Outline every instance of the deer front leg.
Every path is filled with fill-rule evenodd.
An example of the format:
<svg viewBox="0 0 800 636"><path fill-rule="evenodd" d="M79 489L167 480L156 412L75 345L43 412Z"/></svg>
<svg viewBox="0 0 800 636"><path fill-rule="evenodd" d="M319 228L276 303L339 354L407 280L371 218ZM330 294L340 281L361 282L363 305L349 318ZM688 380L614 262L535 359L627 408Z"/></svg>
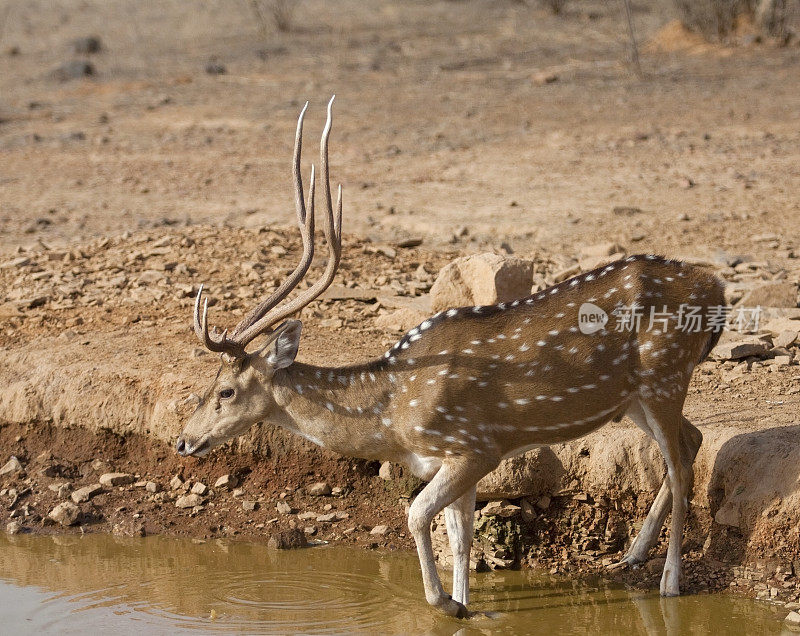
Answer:
<svg viewBox="0 0 800 636"><path fill-rule="evenodd" d="M445 462L433 478L417 497L409 509L408 520L409 528L415 540L421 567L426 599L429 604L440 609L446 614L462 618L467 616L466 606L445 593L436 569L435 560L431 542L430 525L436 514L472 489L481 478L496 466L498 462L482 463L472 458L459 457Z"/></svg>
<svg viewBox="0 0 800 636"><path fill-rule="evenodd" d="M476 488L474 485L469 491L445 508L445 517L448 537L453 557L453 588L452 599L466 606L469 601L469 572L470 554L473 537L474 517L476 497Z"/></svg>

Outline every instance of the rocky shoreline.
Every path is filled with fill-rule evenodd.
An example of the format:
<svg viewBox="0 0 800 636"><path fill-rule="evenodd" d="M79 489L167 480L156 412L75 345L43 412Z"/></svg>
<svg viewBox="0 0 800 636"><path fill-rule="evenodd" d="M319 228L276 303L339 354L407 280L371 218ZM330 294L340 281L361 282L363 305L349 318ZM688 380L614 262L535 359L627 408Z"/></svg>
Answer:
<svg viewBox="0 0 800 636"><path fill-rule="evenodd" d="M214 538L260 542L279 550L323 543L358 545L366 549L411 550L414 546L405 524L406 509L421 483L404 475L400 466L314 456L285 456L278 462L246 454L182 464L170 455L170 449L137 437L42 427L7 426L0 429L1 446L17 453L0 470L0 521L8 533L109 533L125 536L167 535L206 540ZM574 577L600 576L639 589L657 589L666 549L666 531L647 562L635 569L613 567L640 526L652 497L616 491L598 497L581 490L576 479L551 495L481 502L476 513L476 531L471 562L473 569L541 568L552 574ZM684 549L684 592L691 594L730 592L784 606L790 613L800 608L800 560L763 558L736 563L726 556L745 554L744 538L732 532L724 534L724 547L702 510L691 513ZM451 560L442 516L433 525L434 544L440 566L448 567ZM90 459L93 448L106 448L109 459Z"/></svg>

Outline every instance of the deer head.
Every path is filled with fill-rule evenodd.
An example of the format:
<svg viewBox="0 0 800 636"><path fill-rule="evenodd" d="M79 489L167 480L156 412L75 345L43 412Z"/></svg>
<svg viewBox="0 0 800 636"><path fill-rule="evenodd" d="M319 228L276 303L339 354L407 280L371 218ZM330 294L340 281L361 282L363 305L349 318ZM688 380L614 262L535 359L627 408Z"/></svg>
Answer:
<svg viewBox="0 0 800 636"><path fill-rule="evenodd" d="M342 190L339 185L335 215L331 199L328 164L328 142L332 121L333 96L328 104L327 119L320 143L323 195L326 211L323 231L328 245L329 256L322 278L291 301L280 304L297 286L309 269L314 253L315 168L312 164L307 209L305 204L300 166L303 122L308 103L303 107L298 120L294 149L293 172L297 218L303 245L301 260L291 275L266 299L257 306L229 333L225 329L219 336L208 330L208 300L203 301L203 286L198 290L194 310L194 327L196 335L207 349L221 354L221 367L178 439L176 448L180 455L203 456L215 447L245 432L256 422L268 420L276 405L272 381L275 373L293 363L298 350L302 324L299 320L287 320L320 295L332 283L341 255ZM250 354L245 348L262 334L267 338Z"/></svg>

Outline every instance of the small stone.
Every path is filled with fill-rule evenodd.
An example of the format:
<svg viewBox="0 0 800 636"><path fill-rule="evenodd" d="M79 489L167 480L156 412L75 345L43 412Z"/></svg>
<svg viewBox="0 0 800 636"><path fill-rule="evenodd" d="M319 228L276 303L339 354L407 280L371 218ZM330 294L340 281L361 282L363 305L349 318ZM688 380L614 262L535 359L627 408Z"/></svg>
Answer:
<svg viewBox="0 0 800 636"><path fill-rule="evenodd" d="M196 482L191 489L191 493L203 496L208 492L208 487L201 482Z"/></svg>
<svg viewBox="0 0 800 636"><path fill-rule="evenodd" d="M244 496L245 492L246 491L242 488L235 488L232 492L233 496L237 498L242 497Z"/></svg>
<svg viewBox="0 0 800 636"><path fill-rule="evenodd" d="M93 497L103 492L103 487L99 484L91 484L93 485L86 486L76 490L71 495L72 501L77 504L88 501Z"/></svg>
<svg viewBox="0 0 800 636"><path fill-rule="evenodd" d="M380 468L378 473L380 478L386 481L391 481L393 477L393 470L391 462L386 461L381 464Z"/></svg>
<svg viewBox="0 0 800 636"><path fill-rule="evenodd" d="M551 498L546 495L539 498L536 503L536 507L542 510L547 510L549 507L551 502Z"/></svg>
<svg viewBox="0 0 800 636"><path fill-rule="evenodd" d="M199 495L193 493L191 494L185 495L177 498L175 502L175 507L180 508L193 508L196 506L200 506L203 502L203 498Z"/></svg>
<svg viewBox="0 0 800 636"><path fill-rule="evenodd" d="M145 491L152 493L156 493L160 491L161 487L159 483L152 481L148 481L145 485Z"/></svg>
<svg viewBox="0 0 800 636"><path fill-rule="evenodd" d="M719 524L738 528L740 525L740 512L738 506L731 502L727 502L717 511L714 517L714 521Z"/></svg>
<svg viewBox="0 0 800 636"><path fill-rule="evenodd" d="M49 518L65 527L73 525L76 523L80 514L80 509L73 503L69 501L64 501L51 510L48 516Z"/></svg>
<svg viewBox="0 0 800 636"><path fill-rule="evenodd" d="M307 487L307 491L309 495L314 496L327 496L331 494L331 489L330 485L326 482L316 482Z"/></svg>
<svg viewBox="0 0 800 636"><path fill-rule="evenodd" d="M12 269L22 267L29 265L33 261L28 257L22 256L0 264L0 269Z"/></svg>
<svg viewBox="0 0 800 636"><path fill-rule="evenodd" d="M20 472L23 470L23 466L16 456L11 456L7 463L0 469L0 476L3 476Z"/></svg>
<svg viewBox="0 0 800 636"><path fill-rule="evenodd" d="M800 628L800 613L793 610L785 617L784 621L787 626L794 629Z"/></svg>
<svg viewBox="0 0 800 636"><path fill-rule="evenodd" d="M290 504L285 501L279 501L276 505L277 511L281 514L292 514L292 508Z"/></svg>
<svg viewBox="0 0 800 636"><path fill-rule="evenodd" d="M205 73L212 75L219 75L226 74L227 70L225 66L218 62L212 61L207 63L205 67Z"/></svg>
<svg viewBox="0 0 800 636"><path fill-rule="evenodd" d="M317 533L317 529L316 526L311 525L313 526L308 526L304 527L304 533L307 535L311 536Z"/></svg>
<svg viewBox="0 0 800 636"><path fill-rule="evenodd" d="M136 479L133 475L126 473L106 473L101 475L99 479L100 484L105 487L113 487L125 485L133 483Z"/></svg>
<svg viewBox="0 0 800 636"><path fill-rule="evenodd" d="M505 500L501 501L492 501L486 504L481 511L481 516L498 516L506 518L511 517L520 512L521 508Z"/></svg>
<svg viewBox="0 0 800 636"><path fill-rule="evenodd" d="M10 535L15 535L20 533L22 529L22 524L18 521L10 521L6 527L6 532Z"/></svg>
<svg viewBox="0 0 800 636"><path fill-rule="evenodd" d="M309 511L298 514L297 517L300 520L316 519L317 515L317 513Z"/></svg>
<svg viewBox="0 0 800 636"><path fill-rule="evenodd" d="M623 248L614 242L607 242L584 246L580 250L580 254L581 258L602 257L607 257L615 254L624 252Z"/></svg>
<svg viewBox="0 0 800 636"><path fill-rule="evenodd" d="M99 459L94 459L90 465L91 469L95 472L101 473L106 472L110 472L110 465L103 460Z"/></svg>
<svg viewBox="0 0 800 636"><path fill-rule="evenodd" d="M395 246L399 248L411 248L416 247L422 245L423 241L423 237L410 237L396 242Z"/></svg>
<svg viewBox="0 0 800 636"><path fill-rule="evenodd" d="M95 69L92 64L84 60L71 60L59 66L52 71L52 77L57 80L63 82L73 79L77 79L83 77L95 75Z"/></svg>
<svg viewBox="0 0 800 636"><path fill-rule="evenodd" d="M74 52L81 55L97 53L102 50L102 45L100 37L96 36L88 36L75 39L72 44Z"/></svg>
<svg viewBox="0 0 800 636"><path fill-rule="evenodd" d="M797 307L798 291L798 287L795 283L789 282L770 282L755 287L744 295L738 305L743 307L754 308L758 306L763 307L774 307L793 308Z"/></svg>
<svg viewBox="0 0 800 636"><path fill-rule="evenodd" d="M335 521L337 517L336 513L329 513L327 514L319 515L316 517L316 521L322 523L331 522Z"/></svg>
<svg viewBox="0 0 800 636"><path fill-rule="evenodd" d="M521 506L521 511L523 520L527 522L531 522L535 520L537 516L537 514L534 506L527 498L523 498L520 502Z"/></svg>
<svg viewBox="0 0 800 636"><path fill-rule="evenodd" d="M386 525L377 525L370 530L370 535L381 536L386 535L389 531L389 527Z"/></svg>
<svg viewBox="0 0 800 636"><path fill-rule="evenodd" d="M553 277L553 282L558 283L563 281L581 272L579 264L574 264L570 266L557 272Z"/></svg>
<svg viewBox="0 0 800 636"><path fill-rule="evenodd" d="M306 537L306 533L298 529L294 528L273 534L268 541L268 547L271 549L294 549L307 547L308 543Z"/></svg>
<svg viewBox="0 0 800 636"><path fill-rule="evenodd" d="M253 511L257 509L258 505L257 501L251 500L242 500L242 509L246 511Z"/></svg>
<svg viewBox="0 0 800 636"><path fill-rule="evenodd" d="M712 351L711 356L719 360L736 360L752 356L763 357L768 352L770 348L768 344L764 342L754 341L733 341L717 345Z"/></svg>
<svg viewBox="0 0 800 636"><path fill-rule="evenodd" d="M169 485L172 490L176 490L180 489L183 485L183 481L181 479L178 475L175 475L171 480Z"/></svg>
<svg viewBox="0 0 800 636"><path fill-rule="evenodd" d="M238 484L238 479L233 475L229 474L225 474L218 478L214 484L214 489L224 489L233 490Z"/></svg>
<svg viewBox="0 0 800 636"><path fill-rule="evenodd" d="M71 487L72 485L68 482L59 482L59 483L48 484L48 489L56 493L59 498L63 498L70 494Z"/></svg>
<svg viewBox="0 0 800 636"><path fill-rule="evenodd" d="M788 347L794 343L797 339L798 335L798 331L784 330L776 337L773 343L775 347Z"/></svg>
<svg viewBox="0 0 800 636"><path fill-rule="evenodd" d="M343 327L343 322L341 318L337 318L328 318L320 320L319 325L325 328L336 329Z"/></svg>
<svg viewBox="0 0 800 636"><path fill-rule="evenodd" d="M632 216L643 213L642 208L630 206L615 206L612 210L612 214L616 216Z"/></svg>
<svg viewBox="0 0 800 636"><path fill-rule="evenodd" d="M558 73L543 71L533 74L532 79L533 83L540 86L550 84L558 81L559 77Z"/></svg>

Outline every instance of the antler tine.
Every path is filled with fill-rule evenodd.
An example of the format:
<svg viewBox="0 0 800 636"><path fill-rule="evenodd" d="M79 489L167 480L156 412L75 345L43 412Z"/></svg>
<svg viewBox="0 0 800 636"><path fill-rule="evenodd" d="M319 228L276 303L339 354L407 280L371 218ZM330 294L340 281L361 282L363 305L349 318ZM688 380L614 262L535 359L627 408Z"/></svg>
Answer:
<svg viewBox="0 0 800 636"><path fill-rule="evenodd" d="M295 190L295 198L298 223L303 244L303 251L300 262L290 276L281 283L276 291L247 314L235 327L232 336L237 341L241 340L241 334L291 293L307 272L313 259L314 251L314 236L315 226L314 199L313 191L315 178L313 164L311 171L311 183L309 195L309 213L307 213L303 198L303 186L300 163L301 158L303 121L308 105L307 101L298 118L293 159L293 174Z"/></svg>
<svg viewBox="0 0 800 636"><path fill-rule="evenodd" d="M320 148L322 181L326 211L324 227L323 229L328 246L329 256L323 276L311 287L299 296L283 306L274 308L255 323L246 328L241 334L237 334L237 340L244 343L248 342L264 331L270 326L290 316L300 310L320 295L332 282L338 267L341 255L342 189L339 184L337 199L337 210L334 215L330 194L328 162L328 140L332 125L332 105L334 97L329 101L327 120L322 136Z"/></svg>
<svg viewBox="0 0 800 636"><path fill-rule="evenodd" d="M234 355L240 355L243 349L235 342L227 339L227 330L223 331L218 340L208 332L208 299L204 300L202 315L200 313L200 304L202 296L203 286L201 283L195 300L194 317L194 329L196 334L204 346L213 352L225 352Z"/></svg>
<svg viewBox="0 0 800 636"><path fill-rule="evenodd" d="M293 177L295 192L295 198L296 210L298 217L298 223L302 225L305 222L306 214L304 203L301 169L302 135L303 123L305 114L309 105L307 100L298 118L293 156Z"/></svg>

